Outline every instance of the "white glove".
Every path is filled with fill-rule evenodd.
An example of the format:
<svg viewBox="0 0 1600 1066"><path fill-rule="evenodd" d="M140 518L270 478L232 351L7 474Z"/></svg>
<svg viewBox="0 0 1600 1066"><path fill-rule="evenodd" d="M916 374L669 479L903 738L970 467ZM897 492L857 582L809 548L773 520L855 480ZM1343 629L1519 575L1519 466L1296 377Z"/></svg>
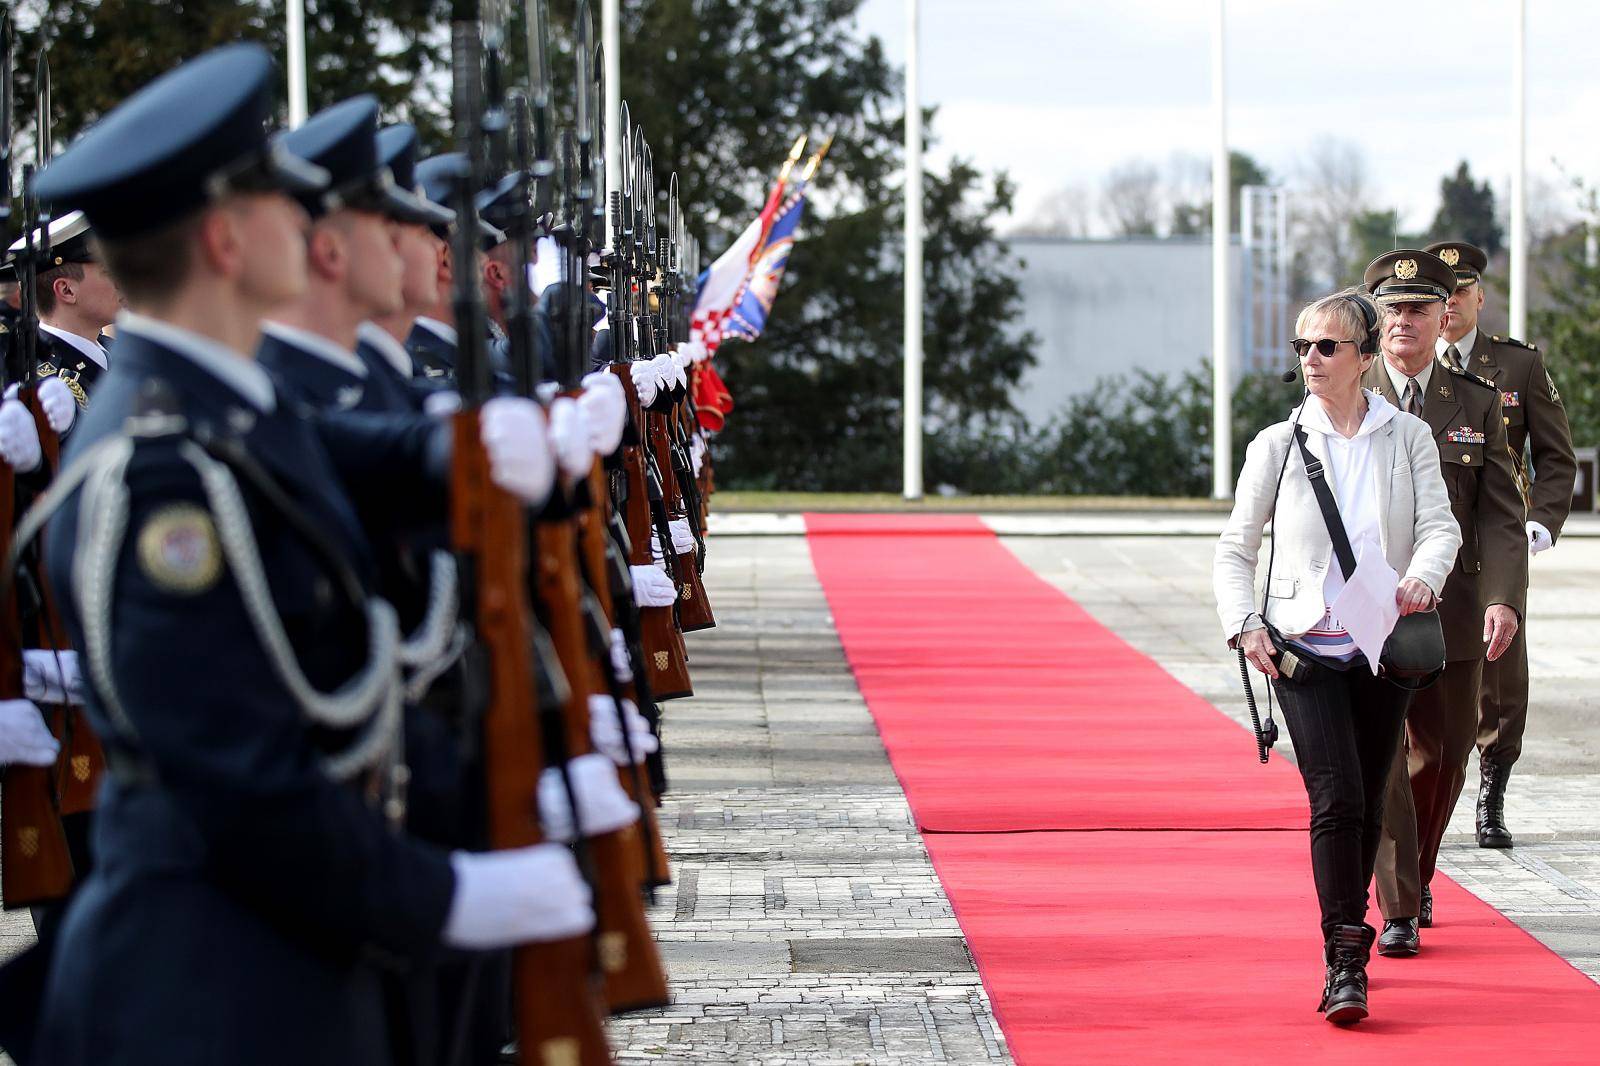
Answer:
<svg viewBox="0 0 1600 1066"><path fill-rule="evenodd" d="M543 414L536 402L522 397L496 397L484 403L480 418L480 436L489 458L491 478L495 484L532 506L542 505L548 497L554 482L555 468Z"/></svg>
<svg viewBox="0 0 1600 1066"><path fill-rule="evenodd" d="M617 776L617 769L608 758L597 751L567 761L567 776L572 780L572 794L578 797L578 810L584 837L595 837L626 828L639 820L639 805L629 798ZM539 824L547 837L565 844L572 844L572 805L567 802L567 783L561 779L561 771L552 765L539 775Z"/></svg>
<svg viewBox="0 0 1600 1066"><path fill-rule="evenodd" d="M662 568L654 565L647 566L633 565L630 570L636 604L641 607L663 607L672 606L678 596L677 588Z"/></svg>
<svg viewBox="0 0 1600 1066"><path fill-rule="evenodd" d="M659 382L658 391L669 391L677 387L679 371L671 354L662 352L651 360Z"/></svg>
<svg viewBox="0 0 1600 1066"><path fill-rule="evenodd" d="M623 740L623 721L619 719L614 698L604 695L590 695L589 702L591 721L591 738L595 747L619 767L629 765L629 745L635 761L642 761L644 757L658 750L659 741L632 700L623 700L623 718L626 722L627 744Z"/></svg>
<svg viewBox="0 0 1600 1066"><path fill-rule="evenodd" d="M642 405L647 407L654 403L660 387L660 380L653 361L648 362L634 362L629 365L629 371Z"/></svg>
<svg viewBox="0 0 1600 1066"><path fill-rule="evenodd" d="M615 375L602 371L586 375L582 380L584 391L578 398L578 404L583 410L588 428L591 449L599 456L608 456L615 452L621 442L626 424L627 414L626 397L621 383Z"/></svg>
<svg viewBox="0 0 1600 1066"><path fill-rule="evenodd" d="M81 705L84 701L77 652L73 650L25 649L23 653L24 689L26 699L40 703Z"/></svg>
<svg viewBox="0 0 1600 1066"><path fill-rule="evenodd" d="M683 347L688 353L692 362L696 364L701 363L710 358L709 350L703 342L696 340L683 342Z"/></svg>
<svg viewBox="0 0 1600 1066"><path fill-rule="evenodd" d="M60 751L59 743L49 730L37 706L28 699L0 700L0 765L19 764L41 767L53 766Z"/></svg>
<svg viewBox="0 0 1600 1066"><path fill-rule="evenodd" d="M626 638L620 628L612 628L610 636L609 650L614 674L624 684L633 680L632 666Z"/></svg>
<svg viewBox="0 0 1600 1066"><path fill-rule="evenodd" d="M6 391L4 402L0 404L0 459L19 473L28 473L38 468L42 460L42 453L36 425L33 415L16 397L16 385Z"/></svg>
<svg viewBox="0 0 1600 1066"><path fill-rule="evenodd" d="M457 882L441 937L446 945L469 950L499 949L531 941L550 941L579 936L593 927L592 895L567 847L553 842L529 847L480 853L454 851L449 858Z"/></svg>
<svg viewBox="0 0 1600 1066"><path fill-rule="evenodd" d="M697 546L688 519L673 519L668 523L672 537L674 552L681 555L695 551Z"/></svg>
<svg viewBox="0 0 1600 1066"><path fill-rule="evenodd" d="M67 432L73 425L78 408L77 403L66 383L57 376L51 376L43 380L38 387L37 394L41 408L51 429L59 435Z"/></svg>
<svg viewBox="0 0 1600 1066"><path fill-rule="evenodd" d="M1535 521L1527 521L1526 530L1529 539L1530 553L1535 555L1554 546L1553 537L1545 526Z"/></svg>
<svg viewBox="0 0 1600 1066"><path fill-rule="evenodd" d="M462 410L462 402L459 393L452 390L441 390L427 394L423 402L424 413L434 418L447 418Z"/></svg>
<svg viewBox="0 0 1600 1066"><path fill-rule="evenodd" d="M702 471L703 461L707 450L703 434L696 433L691 440L690 455L693 473L697 478Z"/></svg>
<svg viewBox="0 0 1600 1066"><path fill-rule="evenodd" d="M558 396L550 406L550 440L555 445L556 463L567 477L576 479L589 476L589 468L594 465L594 449L589 446L589 426L577 401L569 396Z"/></svg>

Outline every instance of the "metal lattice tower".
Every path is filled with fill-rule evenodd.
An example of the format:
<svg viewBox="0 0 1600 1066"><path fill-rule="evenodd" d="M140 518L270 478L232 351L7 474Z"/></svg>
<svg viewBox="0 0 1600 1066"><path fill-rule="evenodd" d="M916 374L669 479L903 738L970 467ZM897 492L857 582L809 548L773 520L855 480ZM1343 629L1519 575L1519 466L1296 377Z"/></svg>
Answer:
<svg viewBox="0 0 1600 1066"><path fill-rule="evenodd" d="M1257 371L1280 368L1288 359L1292 312L1289 303L1289 274L1291 254L1288 229L1288 196L1284 187L1253 185L1241 187L1241 217L1242 283L1240 351L1244 369Z"/></svg>

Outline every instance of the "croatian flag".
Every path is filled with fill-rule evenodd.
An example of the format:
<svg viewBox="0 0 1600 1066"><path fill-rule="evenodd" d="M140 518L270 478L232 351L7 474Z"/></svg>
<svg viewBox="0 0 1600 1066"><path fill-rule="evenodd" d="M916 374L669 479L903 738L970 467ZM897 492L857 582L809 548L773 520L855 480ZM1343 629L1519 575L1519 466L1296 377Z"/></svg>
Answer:
<svg viewBox="0 0 1600 1066"><path fill-rule="evenodd" d="M803 214L806 183L803 179L792 188L757 252L750 271L732 306L723 328L724 335L753 341L760 336L779 290L794 243L796 230Z"/></svg>
<svg viewBox="0 0 1600 1066"><path fill-rule="evenodd" d="M728 320L743 295L753 265L766 243L768 235L783 204L788 167L775 183L761 212L746 228L728 249L701 275L696 305L691 318L691 339L703 343L713 355L727 333Z"/></svg>

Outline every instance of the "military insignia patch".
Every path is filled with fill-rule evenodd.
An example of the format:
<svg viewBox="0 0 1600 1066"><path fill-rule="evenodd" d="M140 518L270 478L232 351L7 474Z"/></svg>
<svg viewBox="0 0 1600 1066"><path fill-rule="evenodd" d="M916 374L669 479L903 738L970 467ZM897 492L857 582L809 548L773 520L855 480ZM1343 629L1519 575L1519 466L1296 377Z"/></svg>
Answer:
<svg viewBox="0 0 1600 1066"><path fill-rule="evenodd" d="M137 553L141 569L153 584L166 591L184 595L194 595L204 592L215 584L222 570L222 555L214 522L206 510L194 504L180 503L163 507L150 517L138 534Z"/></svg>
<svg viewBox="0 0 1600 1066"><path fill-rule="evenodd" d="M1561 398L1552 378L1548 375L1548 371L1546 374L1548 383L1551 401L1555 403L1561 403Z"/></svg>
<svg viewBox="0 0 1600 1066"><path fill-rule="evenodd" d="M1439 257L1446 265L1454 267L1458 264L1460 256L1459 250L1454 248L1444 248L1439 253Z"/></svg>
<svg viewBox="0 0 1600 1066"><path fill-rule="evenodd" d="M1501 394L1503 406L1507 408L1520 407L1520 396L1518 391L1512 390L1502 390Z"/></svg>
<svg viewBox="0 0 1600 1066"><path fill-rule="evenodd" d="M1467 425L1447 431L1447 440L1452 443L1483 445L1487 441L1484 432L1474 430Z"/></svg>
<svg viewBox="0 0 1600 1066"><path fill-rule="evenodd" d="M1402 280L1409 280L1417 277L1419 268L1416 259L1402 259L1396 261L1394 265L1395 278Z"/></svg>

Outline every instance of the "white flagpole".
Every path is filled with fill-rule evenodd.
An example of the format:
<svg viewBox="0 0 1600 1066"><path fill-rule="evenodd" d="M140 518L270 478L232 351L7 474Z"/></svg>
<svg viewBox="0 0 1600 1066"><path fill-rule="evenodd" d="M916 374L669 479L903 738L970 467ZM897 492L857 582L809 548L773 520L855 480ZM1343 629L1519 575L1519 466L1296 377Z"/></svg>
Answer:
<svg viewBox="0 0 1600 1066"><path fill-rule="evenodd" d="M286 18L289 125L292 129L306 122L308 111L308 104L304 12L304 0L286 0Z"/></svg>
<svg viewBox="0 0 1600 1066"><path fill-rule="evenodd" d="M1527 247L1528 239L1526 221L1526 0L1518 0L1516 7L1513 58L1513 109L1514 143L1510 214L1510 269L1509 330L1512 337L1527 340Z"/></svg>
<svg viewBox="0 0 1600 1066"><path fill-rule="evenodd" d="M923 207L922 128L919 86L919 0L906 0L907 32L907 58L905 88L905 146L906 162L904 224L904 376L903 399L903 496L908 500L919 500L923 494L922 416L923 310Z"/></svg>
<svg viewBox="0 0 1600 1066"><path fill-rule="evenodd" d="M606 176L606 199L608 214L610 207L610 192L622 188L620 144L620 112L622 97L620 51L620 23L619 0L602 0L601 32L605 58L605 113L604 117ZM608 240L614 221L608 218Z"/></svg>
<svg viewBox="0 0 1600 1066"><path fill-rule="evenodd" d="M1212 401L1213 476L1212 497L1219 500L1231 498L1232 492L1232 442L1229 327L1231 311L1229 267L1231 188L1226 116L1225 40L1226 16L1225 0L1215 0L1212 40L1212 79L1215 138L1212 172L1213 208L1212 212L1213 364Z"/></svg>

